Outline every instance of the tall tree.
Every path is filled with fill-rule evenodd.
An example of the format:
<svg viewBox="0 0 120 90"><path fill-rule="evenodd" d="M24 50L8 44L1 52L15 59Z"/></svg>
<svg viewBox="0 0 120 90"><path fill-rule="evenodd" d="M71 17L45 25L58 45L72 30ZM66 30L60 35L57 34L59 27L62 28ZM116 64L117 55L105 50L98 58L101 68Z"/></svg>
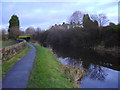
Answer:
<svg viewBox="0 0 120 90"><path fill-rule="evenodd" d="M99 14L97 15L91 15L91 18L94 22L96 20L98 23L100 27L104 25L109 21L106 15L104 14Z"/></svg>
<svg viewBox="0 0 120 90"><path fill-rule="evenodd" d="M93 25L93 23L88 14L85 14L83 17L83 24L84 28L88 28L88 29L92 27Z"/></svg>
<svg viewBox="0 0 120 90"><path fill-rule="evenodd" d="M89 40L88 38L89 44L89 45L93 45L98 42L99 41L97 41L99 37L98 28L98 22L96 20L94 21L91 20L88 14L85 14L83 18L83 25L85 29L85 31L86 29L88 34Z"/></svg>
<svg viewBox="0 0 120 90"><path fill-rule="evenodd" d="M16 40L19 36L21 33L21 31L17 28L19 27L11 27L10 29L9 36L11 39L15 39Z"/></svg>
<svg viewBox="0 0 120 90"><path fill-rule="evenodd" d="M19 27L21 26L19 25L19 18L17 17L17 15L12 15L10 20L9 20L9 29L8 29L8 32L9 32L9 38L13 38L14 40L15 38L13 38L15 34L15 33L12 33L17 31L17 32L19 32ZM14 30L16 30L16 31L11 30L14 28ZM12 28L12 29L11 28ZM18 36L18 35L17 35ZM16 37L16 36L15 36Z"/></svg>

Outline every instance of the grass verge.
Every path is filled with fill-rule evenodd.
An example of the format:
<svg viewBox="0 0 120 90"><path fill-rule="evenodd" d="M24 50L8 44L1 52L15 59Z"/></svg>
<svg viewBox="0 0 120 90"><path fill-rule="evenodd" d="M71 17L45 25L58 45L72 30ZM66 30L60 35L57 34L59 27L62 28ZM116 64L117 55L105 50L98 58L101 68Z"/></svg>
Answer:
<svg viewBox="0 0 120 90"><path fill-rule="evenodd" d="M12 66L25 55L27 54L30 48L28 45L27 45L24 50L19 53L12 58L6 61L3 61L2 64L2 77L4 77L4 75L5 75L7 71L9 71Z"/></svg>
<svg viewBox="0 0 120 90"><path fill-rule="evenodd" d="M17 43L18 43L18 41L12 40L8 40L6 41L0 41L0 45L1 43L2 47L5 47L13 45Z"/></svg>
<svg viewBox="0 0 120 90"><path fill-rule="evenodd" d="M36 55L36 57L34 62L34 66L31 72L29 81L28 86L28 88L71 88L73 87L72 84L69 79L66 78L64 74L65 74L61 64L57 59L54 54L47 49L43 47L36 45L35 46L37 50Z"/></svg>

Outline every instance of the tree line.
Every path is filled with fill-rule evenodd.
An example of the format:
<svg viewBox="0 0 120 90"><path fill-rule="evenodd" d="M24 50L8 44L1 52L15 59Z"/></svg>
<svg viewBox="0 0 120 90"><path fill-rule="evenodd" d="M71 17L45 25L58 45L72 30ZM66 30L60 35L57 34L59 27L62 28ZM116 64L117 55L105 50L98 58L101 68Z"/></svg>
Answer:
<svg viewBox="0 0 120 90"><path fill-rule="evenodd" d="M103 14L89 16L89 14L83 14L78 11L77 11L75 12L74 12L70 19L70 24L75 23L79 23L83 25L83 29L82 27L78 27L66 29L58 28L51 28L45 31L41 31L37 30L34 34L33 36L33 40L37 40L41 45L46 46L59 46L66 47L64 46L71 47L93 47L97 45L102 45L106 47L115 47L120 45L119 38L120 29L120 25L115 25L114 23L110 22L108 26L103 26L108 20L106 16Z"/></svg>
<svg viewBox="0 0 120 90"><path fill-rule="evenodd" d="M54 28L52 27L45 31L38 28L36 29L32 27L28 27L25 31L21 31L20 28L20 24L19 19L17 15L13 15L9 21L8 35L5 34L5 30L3 28L2 33L2 39L4 40L9 39L13 39L17 40L20 34L21 35L27 34L32 35L32 40L34 40L38 41L41 45L46 46L61 46L66 47L64 46L75 47L93 47L97 45L102 45L106 47L112 47L119 46L120 44L119 40L120 28L120 24L116 25L114 23L110 22L108 26L102 26L105 25L109 20L108 21L107 16L104 14L93 15L85 14L79 11L75 11L71 16L69 19L69 26L74 25L82 25L83 27L66 28L66 29L55 27L57 28ZM68 25L63 22L63 26Z"/></svg>
<svg viewBox="0 0 120 90"><path fill-rule="evenodd" d="M115 26L110 26L104 27L100 29L100 28L93 29L81 28L72 28L68 30L64 30L56 29L57 30L50 29L46 31L36 31L35 34L34 34L32 39L38 41L41 45L46 46L61 46L65 47L63 46L76 47L93 47L97 45L102 45L106 47L112 47L119 46L120 44L119 36L120 30L119 32L120 28L120 25L113 25Z"/></svg>

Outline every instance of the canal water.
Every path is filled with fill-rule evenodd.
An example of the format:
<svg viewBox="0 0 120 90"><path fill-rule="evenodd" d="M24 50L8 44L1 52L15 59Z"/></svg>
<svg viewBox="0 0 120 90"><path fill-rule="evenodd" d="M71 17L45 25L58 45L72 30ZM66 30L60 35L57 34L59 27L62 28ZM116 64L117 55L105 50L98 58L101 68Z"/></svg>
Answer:
<svg viewBox="0 0 120 90"><path fill-rule="evenodd" d="M58 57L58 60L62 62L60 63L70 66L81 67L85 69L86 70L86 74L85 75L79 83L80 87L83 88L120 88L119 82L120 80L119 76L120 74L120 66L118 64L118 57L115 57L111 55L104 53L105 54L100 54L94 51L95 50L79 48L61 47L55 47L54 46L53 51Z"/></svg>

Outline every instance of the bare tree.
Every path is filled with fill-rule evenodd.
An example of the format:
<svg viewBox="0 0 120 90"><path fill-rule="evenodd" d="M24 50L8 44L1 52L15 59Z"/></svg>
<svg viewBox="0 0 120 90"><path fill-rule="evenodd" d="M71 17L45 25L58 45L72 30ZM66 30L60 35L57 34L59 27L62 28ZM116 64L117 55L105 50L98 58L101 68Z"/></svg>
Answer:
<svg viewBox="0 0 120 90"><path fill-rule="evenodd" d="M35 29L32 27L28 27L26 30L26 34L34 35L33 34L35 33Z"/></svg>
<svg viewBox="0 0 120 90"><path fill-rule="evenodd" d="M2 40L6 40L6 30L4 29L2 29Z"/></svg>
<svg viewBox="0 0 120 90"><path fill-rule="evenodd" d="M38 28L37 26L36 31L41 32L41 28L39 26Z"/></svg>
<svg viewBox="0 0 120 90"><path fill-rule="evenodd" d="M91 15L91 18L94 22L96 20L98 23L100 27L104 25L109 21L106 15L104 14L99 14L97 15Z"/></svg>
<svg viewBox="0 0 120 90"><path fill-rule="evenodd" d="M70 22L73 23L78 23L82 24L83 15L85 15L80 11L76 11L71 15L70 20Z"/></svg>
<svg viewBox="0 0 120 90"><path fill-rule="evenodd" d="M32 37L33 40L38 40L39 38L40 36L41 38L41 31L42 33L41 28L37 27L35 32Z"/></svg>
<svg viewBox="0 0 120 90"><path fill-rule="evenodd" d="M6 40L7 39L6 34L6 30L2 28L1 30L0 28L0 40Z"/></svg>

